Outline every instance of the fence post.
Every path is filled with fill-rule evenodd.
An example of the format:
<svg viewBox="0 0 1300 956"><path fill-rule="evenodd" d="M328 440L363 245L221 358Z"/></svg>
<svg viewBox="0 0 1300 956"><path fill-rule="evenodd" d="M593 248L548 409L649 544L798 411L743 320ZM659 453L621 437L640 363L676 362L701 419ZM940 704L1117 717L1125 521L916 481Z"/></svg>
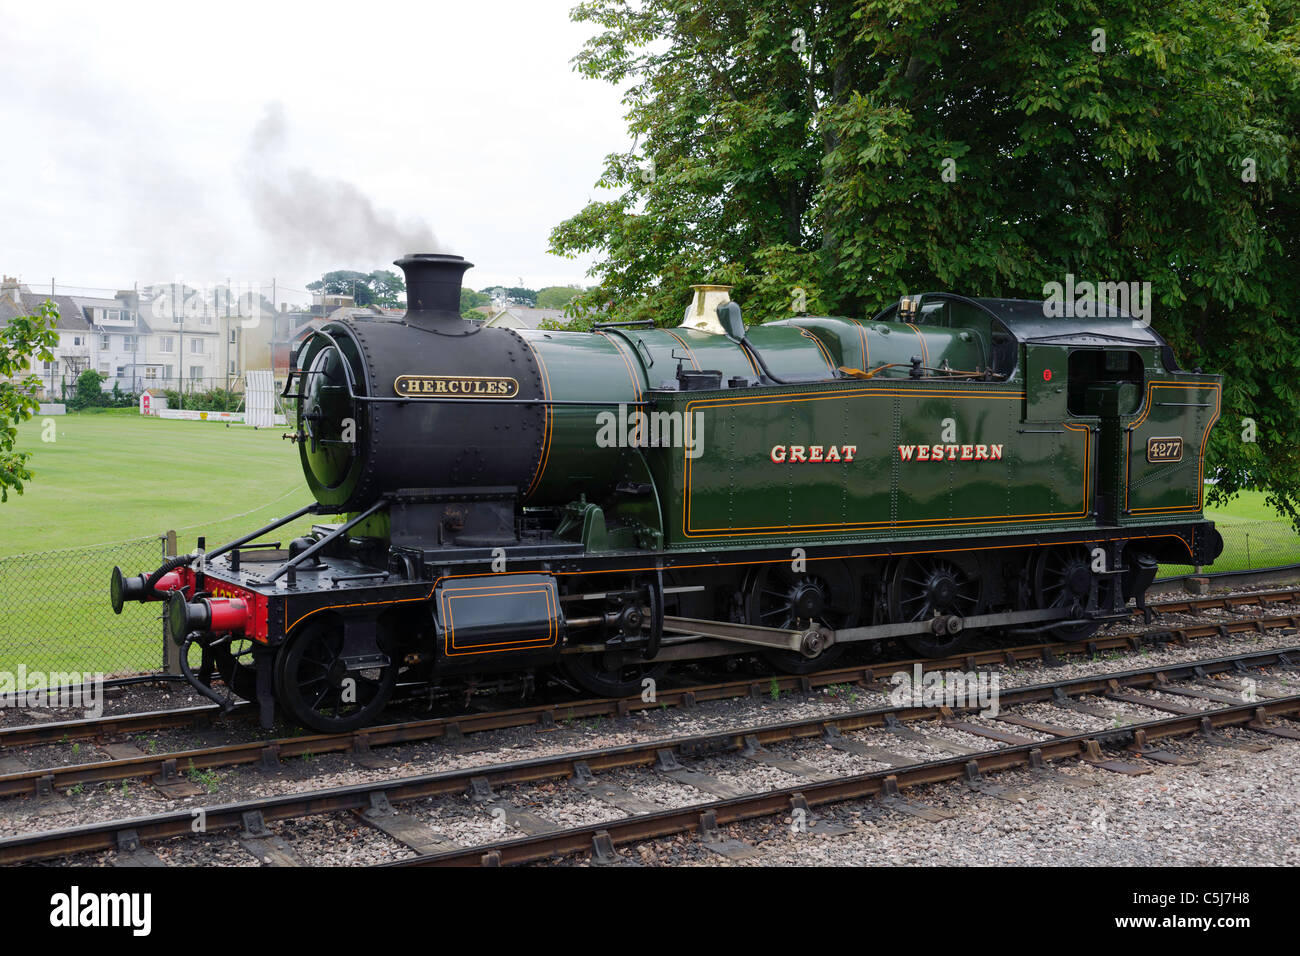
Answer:
<svg viewBox="0 0 1300 956"><path fill-rule="evenodd" d="M163 626L163 673L181 675L180 657L181 649L169 636L167 627ZM168 530L163 537L164 548L164 558L174 557L177 553L177 539L175 530ZM164 613L163 617L165 622L166 617Z"/></svg>

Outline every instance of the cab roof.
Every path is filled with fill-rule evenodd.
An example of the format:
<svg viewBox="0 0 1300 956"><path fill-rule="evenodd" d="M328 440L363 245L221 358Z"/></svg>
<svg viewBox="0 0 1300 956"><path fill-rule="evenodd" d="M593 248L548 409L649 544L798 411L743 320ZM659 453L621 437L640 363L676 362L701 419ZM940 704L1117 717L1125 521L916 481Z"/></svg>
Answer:
<svg viewBox="0 0 1300 956"><path fill-rule="evenodd" d="M945 322L926 321L934 316L934 306L939 303L950 303L967 308L954 311L975 310L997 320L1022 344L1165 346L1165 340L1147 323L1109 304L1094 301L1093 308L1103 314L1091 317L1055 316L1047 314L1047 303L1041 300L986 298L969 298L952 293L939 292L921 295L917 315L910 320L913 324L966 324L953 322L954 315ZM898 321L898 303L893 303L874 318L880 321Z"/></svg>

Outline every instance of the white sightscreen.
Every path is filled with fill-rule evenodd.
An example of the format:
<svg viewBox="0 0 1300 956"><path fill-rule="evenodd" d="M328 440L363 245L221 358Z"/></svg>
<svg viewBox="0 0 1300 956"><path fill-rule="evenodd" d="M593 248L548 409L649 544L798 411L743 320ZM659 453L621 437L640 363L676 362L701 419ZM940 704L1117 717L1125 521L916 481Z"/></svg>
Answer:
<svg viewBox="0 0 1300 956"><path fill-rule="evenodd" d="M246 415L245 424L256 427L270 427L274 425L274 412L276 401L276 389L272 370L251 370L246 372L246 384L245 401Z"/></svg>

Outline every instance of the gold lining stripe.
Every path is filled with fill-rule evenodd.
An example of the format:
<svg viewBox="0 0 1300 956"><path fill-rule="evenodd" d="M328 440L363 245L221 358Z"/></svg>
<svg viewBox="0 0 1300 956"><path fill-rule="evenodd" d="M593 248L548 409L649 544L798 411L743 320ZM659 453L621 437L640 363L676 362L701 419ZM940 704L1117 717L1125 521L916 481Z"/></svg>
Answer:
<svg viewBox="0 0 1300 956"><path fill-rule="evenodd" d="M1141 414L1129 427L1126 433L1125 452L1125 480L1124 513L1131 515L1154 514L1196 514L1203 511L1204 497L1204 460L1209 432L1219 419L1221 412L1221 384L1213 382L1176 382L1148 381L1145 401L1145 406ZM1208 388L1214 391L1215 407L1204 430L1198 451L1197 504L1193 507L1170 507L1129 509L1131 478L1131 465L1133 436L1140 424L1145 421L1154 405L1154 389L1171 387L1182 388Z"/></svg>
<svg viewBox="0 0 1300 956"><path fill-rule="evenodd" d="M664 331L679 342L687 352L694 369L698 371L701 367L695 356L694 352L689 345L679 334L672 330L664 329Z"/></svg>
<svg viewBox="0 0 1300 956"><path fill-rule="evenodd" d="M544 448L533 478L524 494L524 500L528 499L538 485L548 463L553 434L553 412L549 402L551 395L547 368L539 350L534 348L530 342L523 336L519 336L526 346L534 356L542 375L543 396L548 402L544 407L545 418L544 435Z"/></svg>
<svg viewBox="0 0 1300 956"><path fill-rule="evenodd" d="M684 454L686 484L683 505L682 534L688 538L708 538L731 537L753 532L792 533L814 530L864 530L876 528L932 528L974 526L989 522L1010 524L1049 520L1056 521L1079 520L1088 518L1089 478L1086 465L1090 461L1091 429L1076 424L1067 427L1085 433L1084 506L1081 512L1045 513L1026 515L976 516L955 521L944 519L907 519L899 521L876 521L830 524L822 523L803 525L760 526L725 529L716 528L694 529L690 526L693 488L693 460ZM1020 401L1025 398L1025 392L1005 392L905 389L876 387L814 392L792 392L758 398L739 399L719 398L688 402L686 412L688 450L691 443L690 429L695 408L737 407L745 405L786 404L798 401L822 401L861 397L898 396L914 398L952 397Z"/></svg>

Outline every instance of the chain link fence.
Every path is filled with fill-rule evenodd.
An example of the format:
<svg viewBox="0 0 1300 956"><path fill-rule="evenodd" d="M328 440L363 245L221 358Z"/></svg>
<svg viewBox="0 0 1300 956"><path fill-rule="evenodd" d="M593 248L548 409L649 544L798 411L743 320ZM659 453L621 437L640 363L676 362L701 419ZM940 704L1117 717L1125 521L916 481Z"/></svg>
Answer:
<svg viewBox="0 0 1300 956"><path fill-rule="evenodd" d="M1224 550L1214 564L1200 569L1207 572L1251 571L1300 564L1300 534L1290 524L1283 521L1226 521L1219 517L1216 521L1216 528L1224 539ZM1194 569L1187 565L1161 565L1161 577L1181 576L1192 573Z"/></svg>
<svg viewBox="0 0 1300 956"><path fill-rule="evenodd" d="M163 560L166 538L152 537L98 546L0 557L0 671L27 676L26 684L33 686L33 674L87 672L111 675L162 670L161 603L128 603L120 616L113 613L108 596L111 568L118 564L126 575L152 572Z"/></svg>

